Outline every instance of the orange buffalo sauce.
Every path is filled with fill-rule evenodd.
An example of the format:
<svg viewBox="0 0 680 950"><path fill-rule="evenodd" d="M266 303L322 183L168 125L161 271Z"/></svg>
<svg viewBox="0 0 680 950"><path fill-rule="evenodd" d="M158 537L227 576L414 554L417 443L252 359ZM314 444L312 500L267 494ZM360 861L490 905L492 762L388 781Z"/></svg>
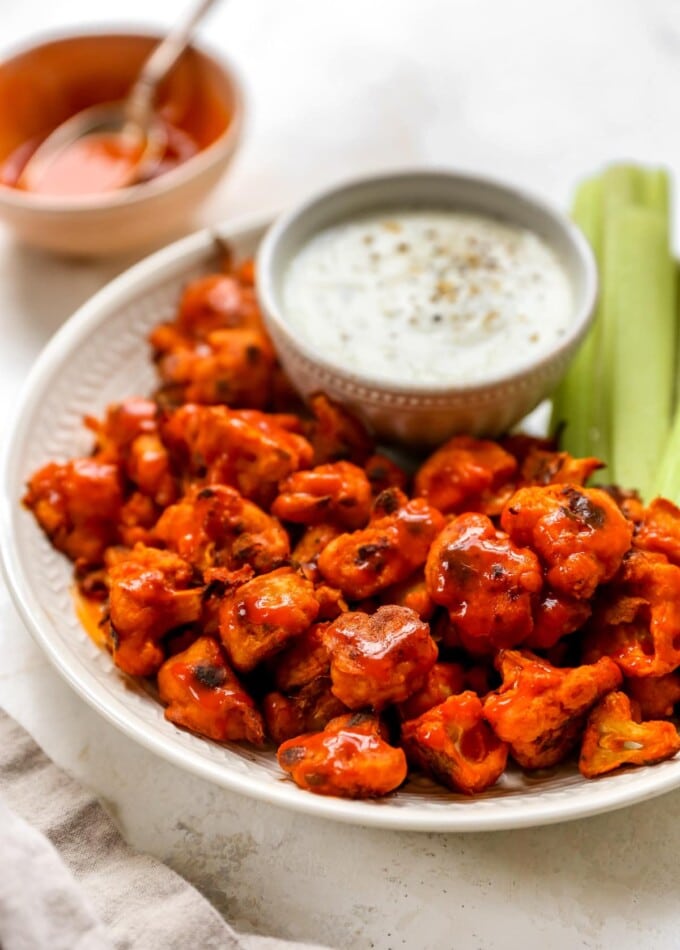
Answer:
<svg viewBox="0 0 680 950"><path fill-rule="evenodd" d="M101 622L104 616L105 602L85 595L75 584L72 591L76 614L81 624L94 643L101 648L106 647L106 638L101 626Z"/></svg>
<svg viewBox="0 0 680 950"><path fill-rule="evenodd" d="M141 146L124 136L113 133L102 133L87 136L75 141L58 152L25 181L21 180L22 173L40 142L24 143L12 152L0 167L0 183L38 194L65 197L106 193L126 186L130 181L131 175L141 156ZM187 133L164 122L164 127L167 139L165 149L159 161L145 171L141 180L149 180L167 172L197 153L200 147Z"/></svg>
<svg viewBox="0 0 680 950"><path fill-rule="evenodd" d="M113 134L93 134L77 140L58 151L25 182L21 181L20 186L30 191L41 194L64 196L101 193L123 187L130 178L141 156L141 149L129 143L125 136Z"/></svg>
<svg viewBox="0 0 680 950"><path fill-rule="evenodd" d="M206 711L212 714L218 714L223 709L225 692L229 692L230 696L234 694L234 690L221 682L220 668L216 667L217 676L215 680L215 685L207 685L197 678L195 669L188 663L175 662L172 667L172 671L176 679L187 691L194 702L198 704ZM198 667L205 673L207 667Z"/></svg>

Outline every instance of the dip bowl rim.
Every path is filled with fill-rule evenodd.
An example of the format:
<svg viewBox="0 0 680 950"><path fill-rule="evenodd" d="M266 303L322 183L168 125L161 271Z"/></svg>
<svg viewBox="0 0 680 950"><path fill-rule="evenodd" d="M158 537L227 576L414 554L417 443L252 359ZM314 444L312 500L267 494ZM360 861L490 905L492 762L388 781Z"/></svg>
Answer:
<svg viewBox="0 0 680 950"><path fill-rule="evenodd" d="M554 364L561 364L564 372L592 323L598 296L598 273L593 251L579 228L561 211L523 187L492 177L447 168L422 166L356 177L317 191L276 218L264 236L256 256L256 290L267 327L276 341L289 349L308 367L316 365L323 377L334 376L338 382L368 389L376 393L415 397L477 396L522 385L527 376L548 373ZM286 253L285 246L293 230L304 230L306 222L323 215L325 207L354 201L366 194L365 211L401 207L435 207L433 202L409 198L409 190L425 183L441 187L443 193L452 186L462 191L483 191L530 213L543 221L548 229L559 235L579 273L580 293L576 295L576 281L565 268L573 294L573 310L568 329L546 349L508 369L490 372L470 381L447 379L419 382L372 374L328 358L299 334L287 321L279 287L281 273L294 255ZM537 232L513 214L488 212L487 216ZM402 188L403 200L391 202L374 197L386 188ZM552 241L540 234L564 265L564 257ZM341 213L329 220L336 223L353 216ZM447 198L441 207L455 210L456 203ZM458 210L475 212L462 201Z"/></svg>

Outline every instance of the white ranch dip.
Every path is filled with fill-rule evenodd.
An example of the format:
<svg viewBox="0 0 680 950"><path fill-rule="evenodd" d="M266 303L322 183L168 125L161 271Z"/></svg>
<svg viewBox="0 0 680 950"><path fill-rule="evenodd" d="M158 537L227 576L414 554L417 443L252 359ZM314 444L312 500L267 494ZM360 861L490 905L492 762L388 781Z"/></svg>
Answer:
<svg viewBox="0 0 680 950"><path fill-rule="evenodd" d="M474 382L521 365L549 349L568 327L573 307L568 279L552 250L535 233L485 217L451 211L413 211L403 210L349 220L318 233L296 254L283 278L283 304L287 321L310 346L331 362L374 376L415 383Z"/></svg>

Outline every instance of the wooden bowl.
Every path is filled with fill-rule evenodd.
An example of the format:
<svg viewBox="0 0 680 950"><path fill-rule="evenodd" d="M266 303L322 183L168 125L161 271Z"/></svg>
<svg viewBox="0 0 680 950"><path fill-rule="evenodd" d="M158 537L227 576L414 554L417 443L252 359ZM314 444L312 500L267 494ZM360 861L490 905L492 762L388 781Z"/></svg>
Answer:
<svg viewBox="0 0 680 950"><path fill-rule="evenodd" d="M147 182L100 195L61 197L35 194L0 184L0 218L27 244L73 255L98 256L142 248L176 233L188 224L196 209L220 179L236 149L241 131L243 107L240 86L231 68L199 48L189 47L159 92L158 111L175 126L192 136L200 150L185 162ZM158 36L121 33L92 34L61 37L32 47L0 63L0 166L24 143L42 139L59 124L78 111L98 103L123 99Z"/></svg>

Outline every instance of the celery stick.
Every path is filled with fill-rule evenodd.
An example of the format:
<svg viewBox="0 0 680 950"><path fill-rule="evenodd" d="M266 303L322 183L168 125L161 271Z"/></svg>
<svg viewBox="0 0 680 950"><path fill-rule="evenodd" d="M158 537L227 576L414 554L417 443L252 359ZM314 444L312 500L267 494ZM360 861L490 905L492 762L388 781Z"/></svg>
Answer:
<svg viewBox="0 0 680 950"><path fill-rule="evenodd" d="M583 232L593 248L595 255L599 256L601 248L602 232L602 180L599 176L583 181L576 190L573 203L573 216L574 220Z"/></svg>
<svg viewBox="0 0 680 950"><path fill-rule="evenodd" d="M650 499L657 496L662 496L668 498L680 507L680 411L675 417L668 440L666 450L663 455L649 497Z"/></svg>
<svg viewBox="0 0 680 950"><path fill-rule="evenodd" d="M670 178L666 169L650 169L643 172L642 193L642 202L645 207L658 210L666 216L670 216Z"/></svg>
<svg viewBox="0 0 680 950"><path fill-rule="evenodd" d="M590 437L591 425L590 413L592 384L596 346L597 316L595 323L584 340L569 369L553 396L552 427L555 431L564 425L561 441L563 447L574 456L583 457L592 454ZM582 181L575 193L572 212L575 223L580 227L591 246L597 259L600 257L602 236L602 182L600 177Z"/></svg>
<svg viewBox="0 0 680 950"><path fill-rule="evenodd" d="M680 352L676 361L675 398L676 410L667 445L659 464L651 495L651 497L662 496L669 498L676 504L680 506ZM680 317L680 265L675 264L676 322Z"/></svg>
<svg viewBox="0 0 680 950"><path fill-rule="evenodd" d="M590 418L590 454L597 456L607 464L608 468L597 473L596 481L601 483L614 481L618 477L612 469L613 443L612 419L614 412L614 378L616 354L616 343L620 325L619 301L620 297L617 284L619 272L615 239L616 235L616 216L619 209L637 204L643 197L643 172L639 167L627 165L616 165L606 169L603 175L603 224L600 263L600 303L598 324L596 335Z"/></svg>
<svg viewBox="0 0 680 950"><path fill-rule="evenodd" d="M617 165L607 169L601 177L584 181L576 192L573 209L573 217L591 243L600 270L600 301L592 328L555 395L553 417L554 426L566 421L562 442L563 447L573 455L582 456L595 455L608 464L611 457L611 439L613 343L616 335L616 304L611 298L612 292L607 275L609 220L616 209L642 200L644 187L643 173L637 166ZM611 480L611 471L598 472L600 482Z"/></svg>
<svg viewBox="0 0 680 950"><path fill-rule="evenodd" d="M604 213L606 214L621 205L632 205L644 203L645 177L645 171L638 166L627 164L616 164L606 168L603 174L603 185Z"/></svg>
<svg viewBox="0 0 680 950"><path fill-rule="evenodd" d="M563 444L574 455L596 455L610 466L595 480L616 482L639 489L645 497L652 491L660 457L671 426L676 348L674 266L669 248L670 186L667 171L621 164L607 168L600 178L583 182L576 194L572 215L592 244L600 271L600 301L594 325L554 397L553 424L566 421ZM656 481L665 473L665 486L675 477L680 497L680 421L676 422L678 458L668 459Z"/></svg>
<svg viewBox="0 0 680 950"><path fill-rule="evenodd" d="M638 489L645 499L653 489L656 471L669 434L672 410L675 358L675 266L670 253L667 216L655 210L615 204L607 214L605 227L604 296L603 379L610 418L611 473L617 483Z"/></svg>

